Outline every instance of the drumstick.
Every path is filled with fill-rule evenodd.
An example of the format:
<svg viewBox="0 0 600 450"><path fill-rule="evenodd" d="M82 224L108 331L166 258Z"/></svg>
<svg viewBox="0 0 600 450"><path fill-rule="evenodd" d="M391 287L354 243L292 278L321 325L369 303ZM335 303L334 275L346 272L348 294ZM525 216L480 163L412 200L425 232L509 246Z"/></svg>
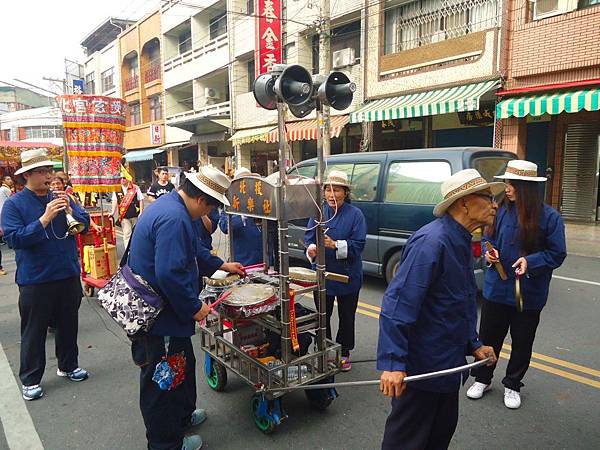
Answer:
<svg viewBox="0 0 600 450"><path fill-rule="evenodd" d="M502 280L507 280L507 275L500 261L494 263L494 265L499 275ZM485 244L487 250L490 254L497 255L496 251L489 241L486 241Z"/></svg>
<svg viewBox="0 0 600 450"><path fill-rule="evenodd" d="M219 304L231 295L232 291L227 291L229 292L226 292L217 299L217 300L208 306L212 309L213 309Z"/></svg>

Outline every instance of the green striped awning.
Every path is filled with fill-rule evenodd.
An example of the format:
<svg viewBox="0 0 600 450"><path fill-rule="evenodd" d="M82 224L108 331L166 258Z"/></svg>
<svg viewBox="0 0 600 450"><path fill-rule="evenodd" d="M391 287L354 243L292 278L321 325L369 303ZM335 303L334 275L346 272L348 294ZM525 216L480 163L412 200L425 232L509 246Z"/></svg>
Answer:
<svg viewBox="0 0 600 450"><path fill-rule="evenodd" d="M490 90L499 86L500 80L491 80L485 82L459 86L395 97L371 101L365 104L355 112L350 114L350 123L356 123L427 116L457 112L478 110L480 97Z"/></svg>
<svg viewBox="0 0 600 450"><path fill-rule="evenodd" d="M540 116L546 114L555 115L563 112L574 113L584 110L589 111L596 111L600 110L600 89L592 89L572 92L563 92L544 95L525 97L511 98L504 100L497 104L496 109L496 118L503 119L513 116L519 118L529 115L534 116Z"/></svg>

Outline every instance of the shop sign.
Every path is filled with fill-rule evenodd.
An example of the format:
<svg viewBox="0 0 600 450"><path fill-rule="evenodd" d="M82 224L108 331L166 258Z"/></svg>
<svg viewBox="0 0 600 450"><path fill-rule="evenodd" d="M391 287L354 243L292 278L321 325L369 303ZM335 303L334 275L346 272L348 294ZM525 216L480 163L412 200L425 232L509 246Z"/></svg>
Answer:
<svg viewBox="0 0 600 450"><path fill-rule="evenodd" d="M462 125L475 126L488 126L493 124L494 120L494 111L495 107L493 103L489 102L482 102L479 109L474 111L461 112L457 112L459 120Z"/></svg>
<svg viewBox="0 0 600 450"><path fill-rule="evenodd" d="M151 145L162 145L162 129L160 124L152 124L150 129L151 135Z"/></svg>
<svg viewBox="0 0 600 450"><path fill-rule="evenodd" d="M256 37L255 70L256 76L266 72L271 72L273 64L282 64L282 29L281 22L282 0L255 0L255 11L259 11L256 17Z"/></svg>

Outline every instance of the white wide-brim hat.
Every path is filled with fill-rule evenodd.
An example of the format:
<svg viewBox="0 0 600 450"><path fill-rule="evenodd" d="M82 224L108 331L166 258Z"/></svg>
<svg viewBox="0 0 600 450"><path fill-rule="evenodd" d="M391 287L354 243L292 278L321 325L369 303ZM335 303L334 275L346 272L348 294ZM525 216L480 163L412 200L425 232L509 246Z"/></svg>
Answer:
<svg viewBox="0 0 600 450"><path fill-rule="evenodd" d="M524 160L510 160L508 163L504 174L493 177L499 179L507 179L527 181L538 182L543 182L548 179L545 177L539 177L537 172L538 168L536 164L532 162Z"/></svg>
<svg viewBox="0 0 600 450"><path fill-rule="evenodd" d="M54 163L48 158L47 151L45 148L34 148L34 149L23 151L21 154L21 161L22 167L13 174L18 175L39 167L46 167L48 166L53 167Z"/></svg>
<svg viewBox="0 0 600 450"><path fill-rule="evenodd" d="M468 195L481 191L488 190L495 196L503 192L506 185L502 182L487 182L476 169L465 169L454 174L448 179L441 184L441 192L444 199L436 205L433 212L436 217L440 217L444 215L447 209L451 205L457 200Z"/></svg>
<svg viewBox="0 0 600 450"><path fill-rule="evenodd" d="M348 181L348 176L344 171L338 170L331 170L328 174L326 179L323 184L324 186L331 185L340 186L350 188L350 185Z"/></svg>
<svg viewBox="0 0 600 450"><path fill-rule="evenodd" d="M210 166L203 166L199 168L198 172L185 172L185 176L199 189L206 194L216 199L220 202L227 206L231 205L225 195L231 184L229 177L219 170Z"/></svg>
<svg viewBox="0 0 600 450"><path fill-rule="evenodd" d="M248 168L244 167L240 167L234 171L234 179L239 177L246 176L251 174L251 172Z"/></svg>

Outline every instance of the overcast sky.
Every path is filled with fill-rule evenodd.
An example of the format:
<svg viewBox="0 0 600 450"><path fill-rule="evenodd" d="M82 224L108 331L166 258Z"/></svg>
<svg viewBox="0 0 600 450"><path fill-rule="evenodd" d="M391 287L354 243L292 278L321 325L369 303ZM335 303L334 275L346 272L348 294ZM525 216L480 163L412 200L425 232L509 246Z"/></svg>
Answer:
<svg viewBox="0 0 600 450"><path fill-rule="evenodd" d="M15 78L48 88L50 83L43 81L42 77L64 78L65 74L64 58L83 62L83 54L80 43L91 31L110 16L125 19L137 20L146 12L158 7L159 0L82 0L76 1L54 0L2 0L0 24L0 45L2 49L2 62L0 62L0 81L13 82Z"/></svg>

